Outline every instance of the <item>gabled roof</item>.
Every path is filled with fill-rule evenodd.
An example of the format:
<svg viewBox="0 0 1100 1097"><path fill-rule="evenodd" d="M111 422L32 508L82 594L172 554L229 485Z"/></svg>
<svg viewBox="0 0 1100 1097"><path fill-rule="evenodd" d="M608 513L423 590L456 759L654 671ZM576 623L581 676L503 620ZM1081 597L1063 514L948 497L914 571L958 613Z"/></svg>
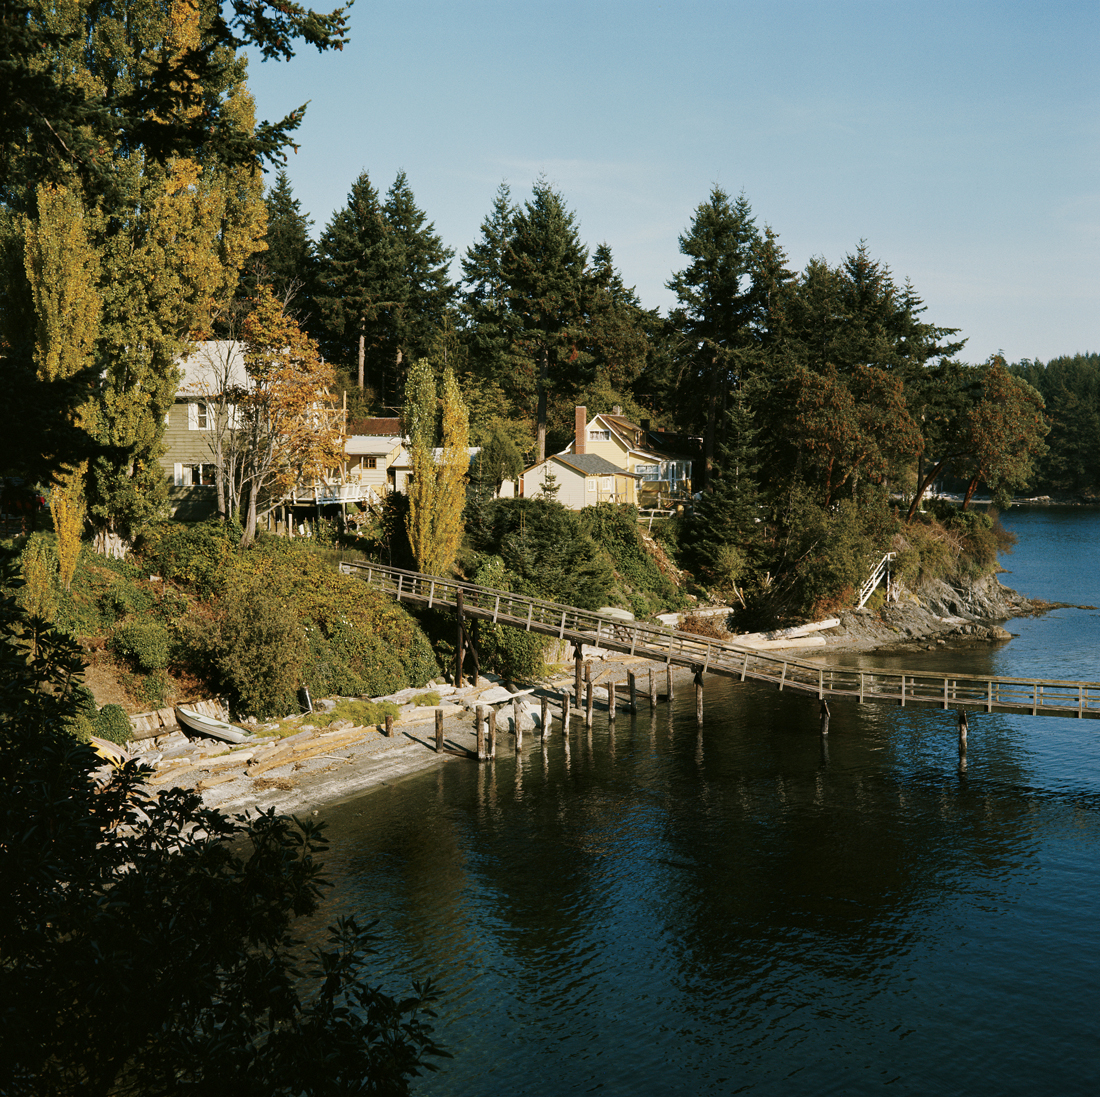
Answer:
<svg viewBox="0 0 1100 1097"><path fill-rule="evenodd" d="M594 454L557 454L550 458L563 464L586 476L595 475L632 475L601 456Z"/></svg>

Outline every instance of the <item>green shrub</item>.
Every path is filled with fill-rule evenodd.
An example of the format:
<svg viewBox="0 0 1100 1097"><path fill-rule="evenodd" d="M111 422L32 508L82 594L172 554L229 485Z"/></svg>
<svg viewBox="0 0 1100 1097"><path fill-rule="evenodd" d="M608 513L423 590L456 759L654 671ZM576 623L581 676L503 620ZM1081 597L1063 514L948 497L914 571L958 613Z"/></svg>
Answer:
<svg viewBox="0 0 1100 1097"><path fill-rule="evenodd" d="M108 704L99 710L93 723L93 732L98 737L119 745L124 745L130 741L133 733L129 718L125 712L118 704Z"/></svg>
<svg viewBox="0 0 1100 1097"><path fill-rule="evenodd" d="M296 710L297 690L302 683L308 650L306 635L294 611L260 583L231 590L218 606L214 631L210 639L210 659L235 711L264 718Z"/></svg>
<svg viewBox="0 0 1100 1097"><path fill-rule="evenodd" d="M530 680L544 673L546 649L550 641L540 634L477 619L473 627L482 667L513 680ZM475 581L480 585L516 593L530 593L522 579L509 572L500 557L490 557L483 561L476 574Z"/></svg>
<svg viewBox="0 0 1100 1097"><path fill-rule="evenodd" d="M137 669L146 672L161 671L167 667L169 660L169 634L164 624L158 620L145 618L141 620L129 622L119 627L112 638L111 647L115 653L131 661Z"/></svg>

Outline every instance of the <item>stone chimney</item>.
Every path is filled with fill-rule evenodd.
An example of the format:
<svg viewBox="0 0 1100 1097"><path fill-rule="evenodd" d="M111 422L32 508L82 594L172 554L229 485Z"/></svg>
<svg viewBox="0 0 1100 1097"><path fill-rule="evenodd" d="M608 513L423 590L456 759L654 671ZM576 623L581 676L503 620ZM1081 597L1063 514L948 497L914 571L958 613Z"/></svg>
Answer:
<svg viewBox="0 0 1100 1097"><path fill-rule="evenodd" d="M612 414L616 416L622 416L622 409L621 405L614 405L612 409Z"/></svg>
<svg viewBox="0 0 1100 1097"><path fill-rule="evenodd" d="M586 452L585 444L586 440L587 411L585 406L576 406L575 411L575 454L580 455Z"/></svg>

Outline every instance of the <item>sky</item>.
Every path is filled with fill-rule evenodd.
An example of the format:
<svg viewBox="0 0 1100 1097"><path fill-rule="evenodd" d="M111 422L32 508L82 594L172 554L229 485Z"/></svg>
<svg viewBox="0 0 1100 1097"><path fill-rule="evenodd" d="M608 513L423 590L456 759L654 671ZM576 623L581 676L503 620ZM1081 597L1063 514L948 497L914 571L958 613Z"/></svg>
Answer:
<svg viewBox="0 0 1100 1097"><path fill-rule="evenodd" d="M863 241L901 284L908 277L927 306L926 321L962 330L965 361L1040 359L1100 349L1100 3L1088 2L829 0L708 0L659 3L648 0L509 0L359 0L351 10L351 43L338 54L302 49L290 63L252 61L249 78L260 118L275 119L310 101L286 168L294 193L321 233L363 170L382 194L403 169L419 204L457 260L476 240L502 180L522 202L540 174L563 195L589 248L610 243L616 264L645 306L666 311L675 301L665 283L684 264L678 241L714 185L748 200L759 225L773 227L796 270L817 256L837 265Z"/></svg>

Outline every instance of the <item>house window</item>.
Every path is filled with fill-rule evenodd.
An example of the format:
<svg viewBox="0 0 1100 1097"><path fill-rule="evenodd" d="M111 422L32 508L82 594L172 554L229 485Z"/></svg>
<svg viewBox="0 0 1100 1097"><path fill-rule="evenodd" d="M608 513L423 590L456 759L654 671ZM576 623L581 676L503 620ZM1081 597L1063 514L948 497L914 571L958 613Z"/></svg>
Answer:
<svg viewBox="0 0 1100 1097"><path fill-rule="evenodd" d="M590 441L610 441L610 430L589 430L588 437Z"/></svg>
<svg viewBox="0 0 1100 1097"><path fill-rule="evenodd" d="M602 490L609 492L613 490L613 481L611 477L603 477L601 485Z"/></svg>
<svg viewBox="0 0 1100 1097"><path fill-rule="evenodd" d="M213 429L214 421L213 409L206 402L201 401L188 403L188 429L193 430L200 430L204 431Z"/></svg>
<svg viewBox="0 0 1100 1097"><path fill-rule="evenodd" d="M361 468L373 470L377 468L377 457L373 456L363 457Z"/></svg>
<svg viewBox="0 0 1100 1097"><path fill-rule="evenodd" d="M659 466L656 464L638 464L635 469L636 473L645 479L654 480L659 479Z"/></svg>
<svg viewBox="0 0 1100 1097"><path fill-rule="evenodd" d="M588 479L586 483L587 483L587 492L595 492L596 488L596 481L593 479Z"/></svg>

